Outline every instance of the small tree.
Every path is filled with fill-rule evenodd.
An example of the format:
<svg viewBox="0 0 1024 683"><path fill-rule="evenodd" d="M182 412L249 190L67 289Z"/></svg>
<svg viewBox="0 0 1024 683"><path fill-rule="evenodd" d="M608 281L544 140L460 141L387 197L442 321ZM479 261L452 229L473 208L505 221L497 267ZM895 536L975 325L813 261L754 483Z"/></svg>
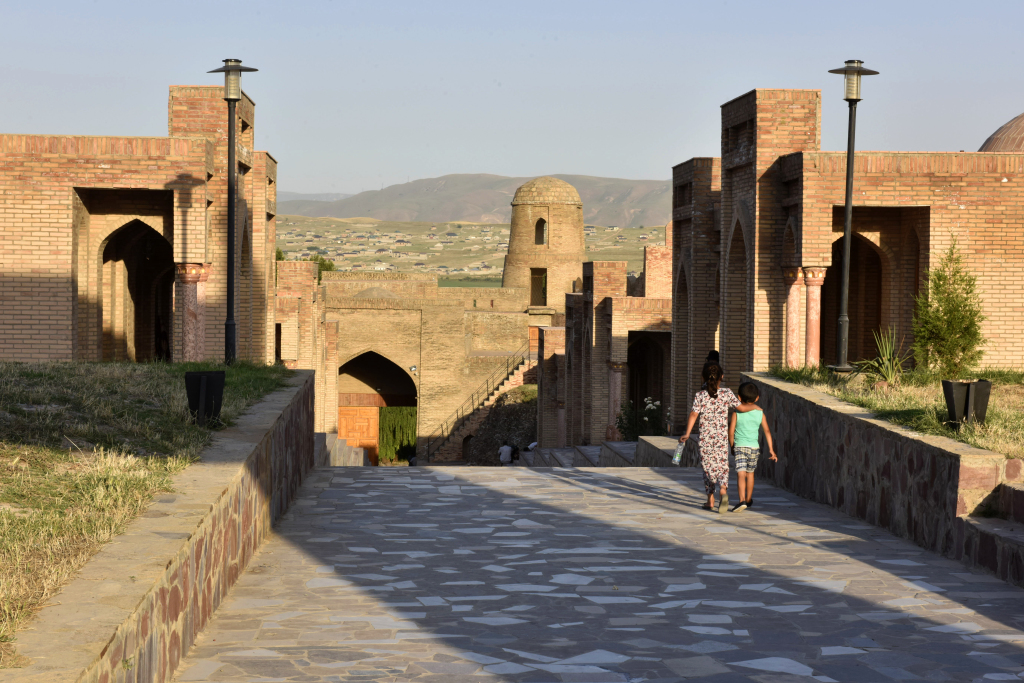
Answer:
<svg viewBox="0 0 1024 683"><path fill-rule="evenodd" d="M326 271L334 271L336 267L334 262L326 258L321 254L318 253L311 256L305 260L318 263L318 284L322 279L322 274Z"/></svg>
<svg viewBox="0 0 1024 683"><path fill-rule="evenodd" d="M278 247L275 254L277 262L278 261L282 261L286 260L285 255L282 249Z"/></svg>
<svg viewBox="0 0 1024 683"><path fill-rule="evenodd" d="M927 291L917 296L913 324L914 342L912 347L918 366L938 370L944 377L957 378L978 364L984 353L981 348L985 341L981 331L981 323L985 320L976 286L976 278L967 268L955 239L944 254L938 266L927 274Z"/></svg>

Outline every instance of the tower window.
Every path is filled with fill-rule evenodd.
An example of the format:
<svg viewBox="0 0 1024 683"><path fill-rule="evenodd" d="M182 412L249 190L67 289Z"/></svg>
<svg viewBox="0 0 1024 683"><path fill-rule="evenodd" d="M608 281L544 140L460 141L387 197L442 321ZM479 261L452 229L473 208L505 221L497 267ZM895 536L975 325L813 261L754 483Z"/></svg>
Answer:
<svg viewBox="0 0 1024 683"><path fill-rule="evenodd" d="M543 219L538 219L538 220L535 226L535 245L542 245L547 244L547 222Z"/></svg>

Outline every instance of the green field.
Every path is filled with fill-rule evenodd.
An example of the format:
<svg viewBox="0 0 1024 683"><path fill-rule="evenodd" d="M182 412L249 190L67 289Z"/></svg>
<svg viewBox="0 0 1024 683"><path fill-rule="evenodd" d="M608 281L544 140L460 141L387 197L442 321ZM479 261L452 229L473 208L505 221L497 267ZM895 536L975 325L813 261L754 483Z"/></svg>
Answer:
<svg viewBox="0 0 1024 683"><path fill-rule="evenodd" d="M289 260L306 258L317 252L335 263L339 271L375 271L435 273L447 279L446 286L498 286L480 283L458 284L471 277L500 282L509 232L509 224L456 222L440 223L384 221L372 218L339 218L283 215L277 219L277 245ZM617 229L600 226L588 226L586 237L586 260L627 260L629 271L638 272L643 268L643 245L664 244L664 226Z"/></svg>

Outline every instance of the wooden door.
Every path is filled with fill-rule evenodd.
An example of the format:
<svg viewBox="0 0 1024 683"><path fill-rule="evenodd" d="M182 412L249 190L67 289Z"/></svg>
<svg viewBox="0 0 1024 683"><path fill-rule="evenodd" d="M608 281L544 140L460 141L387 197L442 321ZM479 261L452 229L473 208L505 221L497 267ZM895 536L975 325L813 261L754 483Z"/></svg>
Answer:
<svg viewBox="0 0 1024 683"><path fill-rule="evenodd" d="M363 406L346 406L338 408L338 438L346 440L347 445L354 447L365 448L371 464L375 466L378 464L379 424L379 408Z"/></svg>

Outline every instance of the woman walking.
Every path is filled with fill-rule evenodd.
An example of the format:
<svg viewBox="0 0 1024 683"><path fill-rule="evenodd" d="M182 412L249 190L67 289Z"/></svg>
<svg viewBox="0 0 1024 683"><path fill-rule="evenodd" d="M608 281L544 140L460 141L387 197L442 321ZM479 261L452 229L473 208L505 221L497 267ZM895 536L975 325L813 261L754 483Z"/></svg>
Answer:
<svg viewBox="0 0 1024 683"><path fill-rule="evenodd" d="M684 443L688 440L696 421L700 417L699 437L700 459L707 498L703 510L715 510L714 497L716 487L719 493L719 514L728 507L727 489L729 476L728 460L729 456L728 420L730 409L739 405L739 400L731 390L720 386L723 375L722 368L716 363L710 362L705 364L702 373L704 387L695 397L685 433L679 440Z"/></svg>

